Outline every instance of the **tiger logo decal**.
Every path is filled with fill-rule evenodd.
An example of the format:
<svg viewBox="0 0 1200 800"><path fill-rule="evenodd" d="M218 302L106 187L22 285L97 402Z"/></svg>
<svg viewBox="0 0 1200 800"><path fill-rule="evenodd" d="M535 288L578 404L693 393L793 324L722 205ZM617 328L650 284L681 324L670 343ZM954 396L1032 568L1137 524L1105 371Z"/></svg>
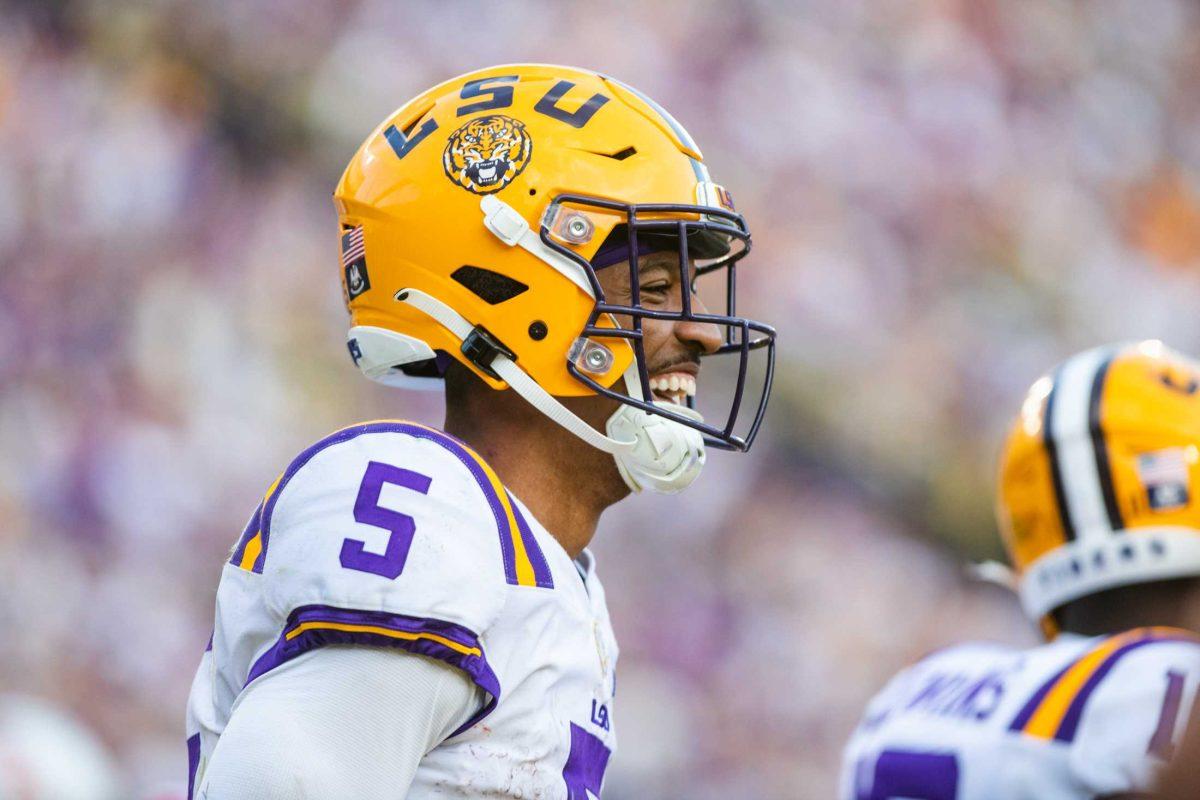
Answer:
<svg viewBox="0 0 1200 800"><path fill-rule="evenodd" d="M469 121L451 134L443 155L444 172L455 184L474 193L484 195L500 191L522 172L529 163L532 152L532 141L523 122L503 115L486 115Z"/></svg>

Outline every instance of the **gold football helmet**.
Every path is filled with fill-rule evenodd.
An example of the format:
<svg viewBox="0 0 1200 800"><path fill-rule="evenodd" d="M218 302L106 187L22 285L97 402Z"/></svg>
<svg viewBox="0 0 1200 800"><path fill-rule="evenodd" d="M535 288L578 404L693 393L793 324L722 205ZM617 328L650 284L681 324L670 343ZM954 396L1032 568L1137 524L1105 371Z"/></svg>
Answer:
<svg viewBox="0 0 1200 800"><path fill-rule="evenodd" d="M352 317L348 343L352 358L367 376L393 385L440 377L453 358L495 389L512 388L547 415L593 445L614 454L629 485L673 492L694 478L704 461L704 444L746 451L762 423L772 377L774 332L769 326L735 315L736 263L749 251L750 235L727 190L711 181L699 149L679 123L653 101L619 81L587 70L545 65L504 65L466 74L428 90L392 114L366 140L345 170L334 195L341 226L345 298ZM703 420L693 405L654 401L641 338L645 318L695 321L722 327L725 341L717 352L739 360L724 419L715 423ZM677 311L648 310L638 302L637 256L666 249L677 252L683 288ZM623 404L604 432L594 430L555 398L599 394ZM596 270L627 261L634 295L629 306L607 302ZM709 313L695 300L692 267L697 275L724 272L723 313ZM765 357L756 392L748 392L748 363L756 353Z"/></svg>
<svg viewBox="0 0 1200 800"><path fill-rule="evenodd" d="M1090 594L1125 585L1200 574L1200 366L1153 340L1135 344L1101 347L1072 357L1032 385L1004 446L999 471L998 514L1001 531L1017 575L1019 593L1027 614L1038 620L1065 603Z"/></svg>

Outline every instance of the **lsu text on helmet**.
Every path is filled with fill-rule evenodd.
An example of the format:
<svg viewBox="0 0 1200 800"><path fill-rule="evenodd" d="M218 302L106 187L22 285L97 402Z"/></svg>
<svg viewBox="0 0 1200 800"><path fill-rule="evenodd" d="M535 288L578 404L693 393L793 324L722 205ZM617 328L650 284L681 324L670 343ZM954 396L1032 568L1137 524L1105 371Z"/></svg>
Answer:
<svg viewBox="0 0 1200 800"><path fill-rule="evenodd" d="M1131 584L1200 575L1200 366L1154 340L1132 344L1101 347L1076 355L1033 384L1004 444L1000 463L997 510L1002 536L1017 574L1019 592L1025 612L1036 621L1066 603L1094 593Z"/></svg>
<svg viewBox="0 0 1200 800"><path fill-rule="evenodd" d="M637 484L673 491L684 472L694 478L706 445L748 450L763 419L773 371L774 332L769 326L736 315L736 263L749 251L750 233L727 191L711 181L700 151L682 126L652 100L619 81L590 71L550 65L505 65L465 74L426 91L390 116L370 135L349 164L334 194L341 226L345 298L352 317L348 345L357 365L371 378L396 385L439 378L454 358L494 389L512 388L544 413L596 447L615 454L628 482L629 457L652 474ZM646 318L702 322L720 327L724 333L718 353L738 361L724 419L706 422L693 406L653 401L642 338ZM678 310L647 309L638 300L638 256L667 249L676 253L682 276ZM599 394L622 403L604 435L573 415L555 398ZM596 271L628 261L633 298L628 306L607 302ZM711 313L696 301L689 271L724 276L723 313ZM764 358L756 391L747 391L751 355Z"/></svg>

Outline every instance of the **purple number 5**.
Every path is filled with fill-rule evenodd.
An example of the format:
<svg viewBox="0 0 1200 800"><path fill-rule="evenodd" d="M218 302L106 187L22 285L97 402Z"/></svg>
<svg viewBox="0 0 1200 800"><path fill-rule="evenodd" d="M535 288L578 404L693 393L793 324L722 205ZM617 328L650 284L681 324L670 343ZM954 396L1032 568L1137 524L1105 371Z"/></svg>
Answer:
<svg viewBox="0 0 1200 800"><path fill-rule="evenodd" d="M891 800L896 797L917 800L956 800L959 775L957 759L953 754L943 753L913 752L898 750L885 750L879 754L869 786L864 786L862 780L863 774L860 769L860 781L857 793L858 800Z"/></svg>
<svg viewBox="0 0 1200 800"><path fill-rule="evenodd" d="M381 554L366 552L362 541L347 537L343 542L340 554L340 563L345 568L376 574L394 580L403 571L415 530L414 520L411 516L380 506L378 502L384 484L392 484L424 494L428 493L432 478L409 470L371 460L362 479L353 512L356 522L391 531L385 552Z"/></svg>

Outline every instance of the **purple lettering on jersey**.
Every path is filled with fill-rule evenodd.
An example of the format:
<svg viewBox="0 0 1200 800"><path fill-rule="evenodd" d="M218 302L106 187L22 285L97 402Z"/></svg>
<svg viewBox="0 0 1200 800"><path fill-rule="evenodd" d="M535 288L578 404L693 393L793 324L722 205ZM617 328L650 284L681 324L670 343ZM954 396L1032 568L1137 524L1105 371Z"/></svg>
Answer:
<svg viewBox="0 0 1200 800"><path fill-rule="evenodd" d="M458 440L447 434L412 423L385 421L357 425L336 432L310 446L291 462L281 477L276 489L266 501L261 514L261 538L262 550L253 567L254 572L262 573L268 548L275 506L290 481L299 470L320 452L332 446L372 433L399 433L436 443L454 455L469 471L479 487L491 509L502 539L509 534L508 521L499 497L482 469Z"/></svg>
<svg viewBox="0 0 1200 800"><path fill-rule="evenodd" d="M991 672L977 678L965 673L933 673L908 703L904 710L915 710L937 715L956 717L978 721L986 720L998 707L1004 692L1004 674L1000 672Z"/></svg>
<svg viewBox="0 0 1200 800"><path fill-rule="evenodd" d="M1185 677L1183 673L1170 669L1166 674L1167 687L1156 728L1148 747L1147 753L1168 761L1173 757L1175 748L1174 737L1182 699Z"/></svg>
<svg viewBox="0 0 1200 800"><path fill-rule="evenodd" d="M562 772L568 791L568 800L590 800L590 796L599 798L606 768L611 752L600 739L574 723L570 723L571 743L570 754Z"/></svg>
<svg viewBox="0 0 1200 800"><path fill-rule="evenodd" d="M949 694L955 691L967 681L967 676L963 674L934 673L923 683L920 689L906 706L906 710L912 710L930 707Z"/></svg>
<svg viewBox="0 0 1200 800"><path fill-rule="evenodd" d="M958 757L951 753L914 752L897 750L886 750L881 752L875 762L873 772L860 763L856 792L856 800L893 800L900 797L909 800L956 800L959 777Z"/></svg>
<svg viewBox="0 0 1200 800"><path fill-rule="evenodd" d="M603 703L593 698L592 703L591 722L605 731L610 731L609 712L607 706Z"/></svg>
<svg viewBox="0 0 1200 800"><path fill-rule="evenodd" d="M192 799L195 786L195 780L199 762L201 745L200 734L197 733L187 739L188 765L188 787L186 796L188 800Z"/></svg>
<svg viewBox="0 0 1200 800"><path fill-rule="evenodd" d="M432 481L429 477L410 470L371 460L363 476L352 514L356 522L388 530L390 535L384 555L367 552L362 541L350 538L343 540L339 560L344 568L371 573L394 580L402 573L413 539L416 527L412 516L379 506L378 502L384 484L392 484L423 494L428 493Z"/></svg>
<svg viewBox="0 0 1200 800"><path fill-rule="evenodd" d="M261 550L251 569L258 574L263 572L269 546L274 509L285 488L300 469L319 453L328 448L366 434L379 433L398 433L435 443L456 457L470 473L492 512L498 531L507 581L511 584L518 585L515 556L512 539L514 535L510 528L505 505L477 457L461 442L449 434L412 423L396 421L383 421L361 424L338 431L310 446L290 463L262 508L260 516ZM532 535L526 536L524 532L519 532L534 571L536 585L552 589L553 583L545 558ZM254 535L252 531L244 534L234 555L240 561L247 541ZM514 505L514 515L518 520L518 528L523 521Z"/></svg>

